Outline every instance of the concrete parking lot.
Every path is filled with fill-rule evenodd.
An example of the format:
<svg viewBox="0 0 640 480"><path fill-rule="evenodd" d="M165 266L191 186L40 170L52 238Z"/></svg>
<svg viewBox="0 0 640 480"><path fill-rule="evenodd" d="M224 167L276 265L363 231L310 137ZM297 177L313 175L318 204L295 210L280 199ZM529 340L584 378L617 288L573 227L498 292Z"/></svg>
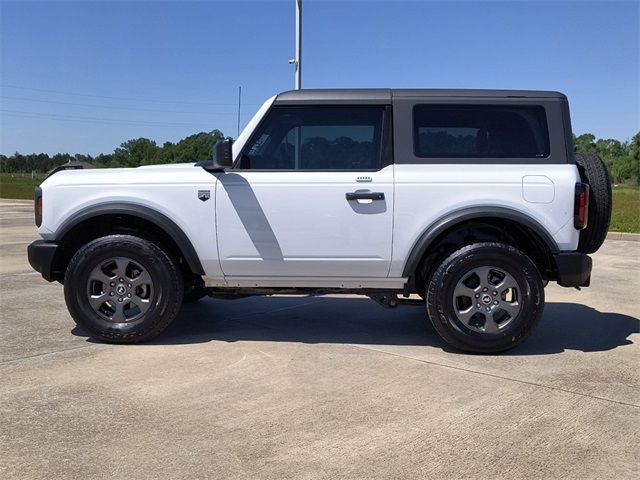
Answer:
<svg viewBox="0 0 640 480"><path fill-rule="evenodd" d="M594 256L593 286L580 292L549 285L544 318L534 335L521 347L500 356L465 355L447 348L426 321L424 309L414 305L387 311L370 300L356 297L270 297L230 301L209 299L184 308L176 322L152 344L117 346L93 343L67 314L60 284L48 284L28 266L24 247L37 236L30 202L0 200L0 479L60 478L210 478L214 479L435 478L637 478L640 473L639 307L640 242L610 241Z"/></svg>

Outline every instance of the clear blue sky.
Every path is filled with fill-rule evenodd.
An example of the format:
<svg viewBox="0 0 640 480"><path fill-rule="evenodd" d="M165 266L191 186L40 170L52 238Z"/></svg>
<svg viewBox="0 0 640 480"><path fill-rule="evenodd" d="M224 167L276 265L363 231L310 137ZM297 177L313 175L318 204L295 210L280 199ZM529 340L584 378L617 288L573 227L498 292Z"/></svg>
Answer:
<svg viewBox="0 0 640 480"><path fill-rule="evenodd" d="M267 96L293 87L293 68L286 62L293 56L294 0L270 2L81 2L1 2L1 152L5 154L41 152L108 153L128 138L147 137L159 142L176 141L189 134L216 128L235 137L237 88L243 86L243 125ZM546 89L562 91L569 96L575 132L594 132L598 137L628 139L639 130L639 2L571 1L328 2L304 0L304 87L424 87Z"/></svg>

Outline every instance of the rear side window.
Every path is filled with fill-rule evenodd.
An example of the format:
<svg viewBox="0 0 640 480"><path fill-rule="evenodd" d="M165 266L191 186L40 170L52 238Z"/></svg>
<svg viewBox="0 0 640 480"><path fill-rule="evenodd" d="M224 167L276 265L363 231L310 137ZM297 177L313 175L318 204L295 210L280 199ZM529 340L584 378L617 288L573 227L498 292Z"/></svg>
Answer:
<svg viewBox="0 0 640 480"><path fill-rule="evenodd" d="M323 107L277 107L271 111L245 149L241 158L241 169L321 170L368 170L380 168L384 107Z"/></svg>
<svg viewBox="0 0 640 480"><path fill-rule="evenodd" d="M549 138L545 111L542 106L466 105L416 105L413 112L414 138L414 152L417 157L430 158L544 158L549 156Z"/></svg>

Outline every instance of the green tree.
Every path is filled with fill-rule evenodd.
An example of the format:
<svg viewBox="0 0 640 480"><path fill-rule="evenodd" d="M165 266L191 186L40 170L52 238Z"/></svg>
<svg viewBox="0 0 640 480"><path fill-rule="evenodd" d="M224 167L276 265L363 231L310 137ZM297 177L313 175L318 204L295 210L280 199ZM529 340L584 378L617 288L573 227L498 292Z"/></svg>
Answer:
<svg viewBox="0 0 640 480"><path fill-rule="evenodd" d="M175 149L176 147L174 143L170 142L165 142L161 148L160 157L160 162L164 164L167 163L176 163L175 156Z"/></svg>
<svg viewBox="0 0 640 480"><path fill-rule="evenodd" d="M112 154L100 154L94 158L93 164L98 167L108 167L112 166L113 156Z"/></svg>
<svg viewBox="0 0 640 480"><path fill-rule="evenodd" d="M574 136L574 143L575 147L578 152L587 153L596 153L595 137L596 136L590 133L589 133L578 136Z"/></svg>
<svg viewBox="0 0 640 480"><path fill-rule="evenodd" d="M113 166L124 167L136 167L142 165L146 165L159 163L160 155L160 150L154 141L144 138L140 138L127 141L123 143L114 151L113 158Z"/></svg>
<svg viewBox="0 0 640 480"><path fill-rule="evenodd" d="M629 143L628 151L631 165L630 169L631 173L631 177L635 179L636 183L640 183L640 132L633 137Z"/></svg>
<svg viewBox="0 0 640 480"><path fill-rule="evenodd" d="M70 154L66 153L58 153L53 155L50 162L49 168L48 168L42 171L46 171L51 168L54 168L68 162L73 160L73 158Z"/></svg>
<svg viewBox="0 0 640 480"><path fill-rule="evenodd" d="M212 158L212 151L213 147L217 141L224 138L224 134L218 130L214 130L210 132L201 132L187 137L181 140L172 147L172 163L180 163L195 162Z"/></svg>
<svg viewBox="0 0 640 480"><path fill-rule="evenodd" d="M640 133L636 134L631 141L623 142L613 139L596 139L595 135L589 133L578 136L574 136L574 143L577 152L586 153L593 153L599 155L603 160L611 173L612 179L615 183L633 182L637 183L640 179Z"/></svg>

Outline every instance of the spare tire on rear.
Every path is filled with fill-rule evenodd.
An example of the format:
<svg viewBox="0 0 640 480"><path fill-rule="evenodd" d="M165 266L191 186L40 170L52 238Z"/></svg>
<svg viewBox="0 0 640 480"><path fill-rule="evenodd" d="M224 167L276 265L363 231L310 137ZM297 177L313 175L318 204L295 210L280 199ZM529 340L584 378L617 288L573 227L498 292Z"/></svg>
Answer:
<svg viewBox="0 0 640 480"><path fill-rule="evenodd" d="M609 228L612 206L612 195L610 175L606 166L598 155L590 153L575 153L575 160L579 170L582 181L588 184L590 188L588 207L588 226L580 232L578 251L587 254L596 252L605 240Z"/></svg>

